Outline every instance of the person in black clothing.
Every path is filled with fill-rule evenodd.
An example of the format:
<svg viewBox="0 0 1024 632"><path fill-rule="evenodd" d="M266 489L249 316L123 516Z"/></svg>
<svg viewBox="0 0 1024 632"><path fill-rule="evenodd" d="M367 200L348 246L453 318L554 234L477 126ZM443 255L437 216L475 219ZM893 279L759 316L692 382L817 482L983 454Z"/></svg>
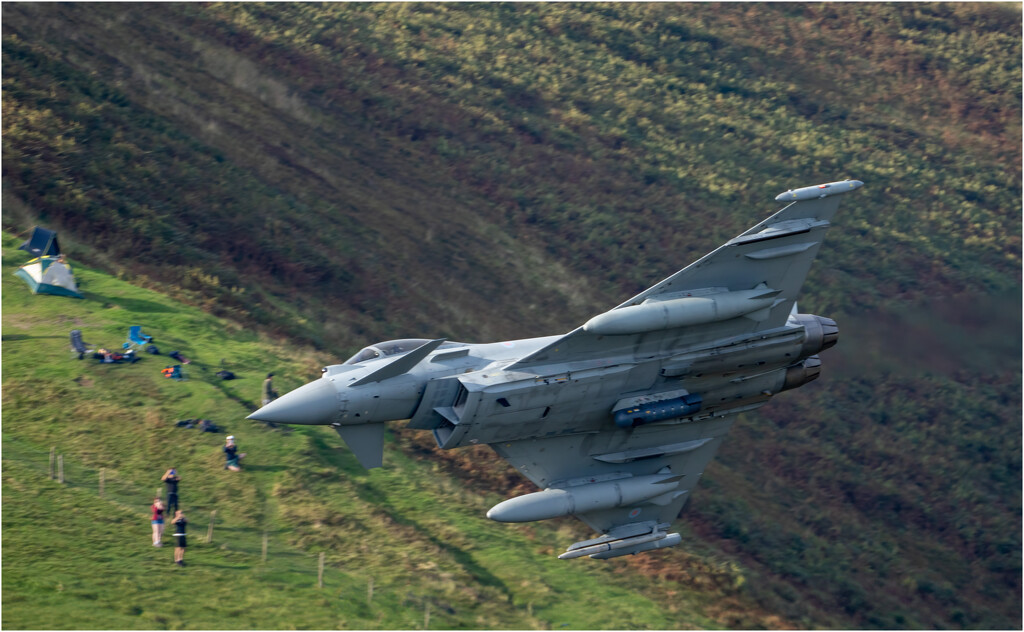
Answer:
<svg viewBox="0 0 1024 632"><path fill-rule="evenodd" d="M176 543L174 555L174 563L180 566L184 566L184 556L186 545L186 533L187 521L183 511L179 510L175 513L173 525L175 529L173 534L176 539Z"/></svg>
<svg viewBox="0 0 1024 632"><path fill-rule="evenodd" d="M180 481L180 476L176 474L176 469L171 468L163 475L162 480L167 484L167 500L166 507L168 512L175 511L179 508L178 497L178 485Z"/></svg>

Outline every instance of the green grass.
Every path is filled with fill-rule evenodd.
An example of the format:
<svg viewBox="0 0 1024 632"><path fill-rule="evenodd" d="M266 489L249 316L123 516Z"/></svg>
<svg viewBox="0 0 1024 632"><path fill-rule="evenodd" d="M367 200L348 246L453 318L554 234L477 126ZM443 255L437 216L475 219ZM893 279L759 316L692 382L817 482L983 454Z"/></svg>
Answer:
<svg viewBox="0 0 1024 632"><path fill-rule="evenodd" d="M219 525L212 544L203 543L205 516L192 512L191 536L184 570L171 565L172 538L165 538L165 548L155 549L149 544L147 520L139 506L98 497L96 488L80 481L61 485L24 461L4 456L5 514L3 520L6 546L3 626L22 629L241 629L310 627L323 629L346 626L345 617L363 621L389 605L386 597L374 608L360 608L355 595L361 596L360 580L330 565L325 574L325 589L317 589L317 556L291 548L277 531L271 539L266 563L261 562L259 533L253 528ZM5 454L14 440L4 436ZM301 624L294 613L301 612Z"/></svg>
<svg viewBox="0 0 1024 632"><path fill-rule="evenodd" d="M134 287L81 265L75 268L85 300L33 295L12 273L18 260L15 238L5 234L3 270L3 436L4 626L14 628L305 628L409 629L422 627L429 607L430 627L519 629L702 628L723 626L707 608L723 595L719 590L675 590L651 577L619 575L615 565L565 563L554 556L580 535L581 525L566 522L517 528L485 520L484 512L501 498L485 490L475 490L429 461L407 457L393 438L388 441L384 469L363 471L333 433L321 428L271 428L244 420L266 370L274 369L284 391L310 378L325 356L262 338L155 293ZM87 341L115 347L131 324L140 324L163 350L177 348L193 360L182 383L162 378L165 357L145 355L137 364L103 364L71 355L65 333L79 327ZM170 546L158 550L149 544L148 506L164 469L175 465L182 474L181 501L191 521L186 569L172 566ZM207 417L237 437L248 456L241 474L223 470L222 435L175 427L174 421L188 417ZM64 458L65 484L48 477L50 447ZM211 375L222 362L241 377L225 383ZM325 588L316 588L317 555L326 554ZM203 542L214 510L214 541ZM261 561L263 533L269 541L267 560Z"/></svg>

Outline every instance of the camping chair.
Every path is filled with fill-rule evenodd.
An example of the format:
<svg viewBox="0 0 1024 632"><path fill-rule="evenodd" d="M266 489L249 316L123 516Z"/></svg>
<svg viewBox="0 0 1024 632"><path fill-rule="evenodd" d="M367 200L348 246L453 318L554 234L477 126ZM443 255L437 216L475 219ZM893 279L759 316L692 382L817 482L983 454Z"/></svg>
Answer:
<svg viewBox="0 0 1024 632"><path fill-rule="evenodd" d="M81 331L77 329L75 329L70 332L70 341L73 352L78 354L78 359L82 360L85 354L91 351L92 344L83 341Z"/></svg>
<svg viewBox="0 0 1024 632"><path fill-rule="evenodd" d="M173 366L169 366L162 370L161 372L165 377L180 381L185 379L180 367L180 365L175 365Z"/></svg>
<svg viewBox="0 0 1024 632"><path fill-rule="evenodd" d="M141 333L141 326L131 326L128 335L128 341L122 345L124 349L128 349L134 345L142 346L152 341L152 336Z"/></svg>

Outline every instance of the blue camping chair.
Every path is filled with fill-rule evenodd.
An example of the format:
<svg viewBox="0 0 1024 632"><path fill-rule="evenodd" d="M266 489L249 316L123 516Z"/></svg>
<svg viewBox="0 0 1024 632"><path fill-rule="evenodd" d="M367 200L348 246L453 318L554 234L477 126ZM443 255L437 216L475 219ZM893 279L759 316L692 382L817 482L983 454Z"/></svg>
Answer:
<svg viewBox="0 0 1024 632"><path fill-rule="evenodd" d="M122 345L125 350L135 345L142 346L152 341L152 336L141 333L141 326L131 326L128 335L128 341Z"/></svg>

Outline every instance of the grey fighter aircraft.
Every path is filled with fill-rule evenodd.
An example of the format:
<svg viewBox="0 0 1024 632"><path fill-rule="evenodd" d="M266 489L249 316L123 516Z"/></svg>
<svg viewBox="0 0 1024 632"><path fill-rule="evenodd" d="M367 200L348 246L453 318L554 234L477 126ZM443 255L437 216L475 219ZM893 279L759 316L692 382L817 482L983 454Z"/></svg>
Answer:
<svg viewBox="0 0 1024 632"><path fill-rule="evenodd" d="M674 546L682 537L668 531L739 413L759 408L775 394L816 380L821 367L818 353L836 344L839 329L831 319L797 312L795 300L839 204L840 196L863 186L861 181L847 180L788 191L775 198L786 207L702 258L632 298L563 335L484 344L418 339L395 340L368 346L346 362L324 368L322 376L259 409L247 418L261 421L332 425L365 468L382 466L384 422L408 419L410 428L430 430L442 449L486 443L542 490L497 503L486 515L500 522L528 522L573 514L601 535L572 545L559 558L589 557L604 559Z"/></svg>

